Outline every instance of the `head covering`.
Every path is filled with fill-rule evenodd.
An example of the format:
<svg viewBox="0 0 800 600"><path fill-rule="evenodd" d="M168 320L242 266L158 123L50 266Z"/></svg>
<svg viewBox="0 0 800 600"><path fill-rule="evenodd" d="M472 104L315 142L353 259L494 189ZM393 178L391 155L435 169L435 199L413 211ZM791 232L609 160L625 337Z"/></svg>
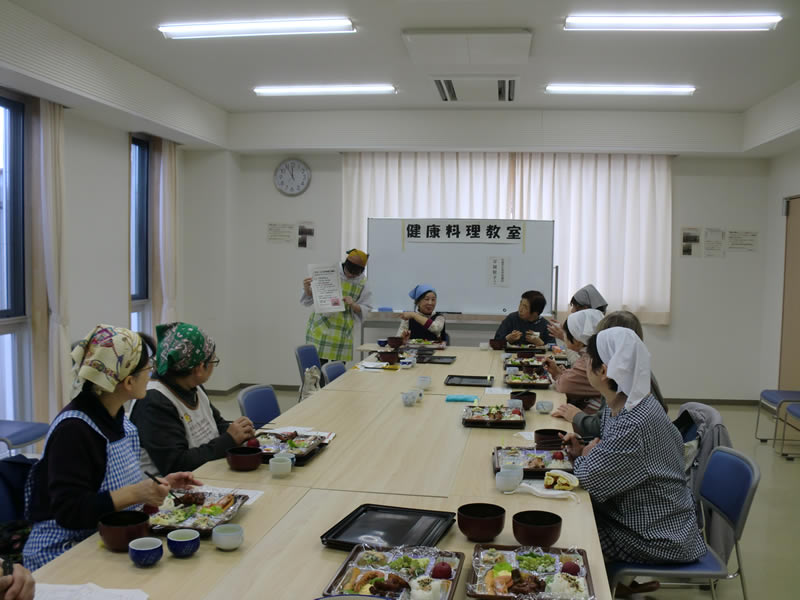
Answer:
<svg viewBox="0 0 800 600"><path fill-rule="evenodd" d="M369 255L363 251L358 249L352 249L347 251L346 259L354 264L362 267L366 267Z"/></svg>
<svg viewBox="0 0 800 600"><path fill-rule="evenodd" d="M596 343L599 356L607 368L607 375L617 383L619 390L627 395L625 409L632 409L651 393L651 367L650 354L644 344L632 330L620 327L614 327L597 333Z"/></svg>
<svg viewBox="0 0 800 600"><path fill-rule="evenodd" d="M156 326L157 342L157 371L159 375L163 375L170 371L186 371L206 362L213 357L215 350L215 341L197 326L181 322L174 322Z"/></svg>
<svg viewBox="0 0 800 600"><path fill-rule="evenodd" d="M436 294L436 290L433 286L426 284L419 284L412 289L408 294L410 298L416 302L420 298L430 291Z"/></svg>
<svg viewBox="0 0 800 600"><path fill-rule="evenodd" d="M113 392L118 384L134 371L140 360L142 351L142 340L139 335L127 329L104 324L100 324L90 331L84 339L77 343L71 353L73 364L73 397L79 392L85 381L90 381L107 393Z"/></svg>
<svg viewBox="0 0 800 600"><path fill-rule="evenodd" d="M572 298L581 305L590 307L594 309L602 310L606 308L608 304L607 302L599 292L591 283L577 290Z"/></svg>
<svg viewBox="0 0 800 600"><path fill-rule="evenodd" d="M569 315L567 319L567 326L569 331L573 338L585 344L587 344L590 337L595 333L597 325L604 317L603 313L595 309L586 309Z"/></svg>

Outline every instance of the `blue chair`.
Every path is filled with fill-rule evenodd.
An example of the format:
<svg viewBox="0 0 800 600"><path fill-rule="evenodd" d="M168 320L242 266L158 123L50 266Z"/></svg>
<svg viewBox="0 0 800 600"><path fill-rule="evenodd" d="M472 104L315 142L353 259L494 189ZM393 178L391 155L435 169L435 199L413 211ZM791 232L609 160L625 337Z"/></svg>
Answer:
<svg viewBox="0 0 800 600"><path fill-rule="evenodd" d="M607 566L609 582L613 591L622 578L628 577L647 576L659 579L704 580L703 584L710 583L712 598L716 599L715 581L722 579L740 578L744 600L748 600L739 542L760 478L759 468L753 460L737 451L726 447L716 447L710 456L702 480L700 491L701 502L722 517L733 528L738 569L735 573L729 574L727 566L709 546L704 556L692 563L665 565L616 562Z"/></svg>
<svg viewBox="0 0 800 600"><path fill-rule="evenodd" d="M322 374L323 384L326 385L334 380L346 372L346 367L344 362L340 361L332 361L334 362L329 362L322 366Z"/></svg>
<svg viewBox="0 0 800 600"><path fill-rule="evenodd" d="M757 417L754 436L762 443L772 440L774 448L778 437L778 417L782 408L785 403L800 402L800 391L780 390L767 389L761 392L760 398L757 410ZM763 438L758 435L761 410L763 409L772 414L775 423L772 437Z"/></svg>
<svg viewBox="0 0 800 600"><path fill-rule="evenodd" d="M800 421L800 401L796 402L792 401L785 401L788 405L786 411L781 420L783 421L783 428L781 440L780 454L788 460L793 461L795 457L800 456L800 454L794 453L789 453L785 452L786 434L786 429L788 422L790 416Z"/></svg>
<svg viewBox="0 0 800 600"><path fill-rule="evenodd" d="M300 376L301 383L300 388L300 394L299 398L302 399L303 395L303 389L305 377L305 369L315 366L321 370L321 365L318 353L316 347L311 344L307 344L296 347L295 354Z"/></svg>
<svg viewBox="0 0 800 600"><path fill-rule="evenodd" d="M6 420L0 420L0 441L6 444L9 451L36 443L45 437L50 426L46 423Z"/></svg>
<svg viewBox="0 0 800 600"><path fill-rule="evenodd" d="M238 401L242 415L248 417L254 424L256 428L260 427L270 422L275 418L280 416L281 412L275 392L272 386L268 385L254 385L246 388L241 391L238 396Z"/></svg>

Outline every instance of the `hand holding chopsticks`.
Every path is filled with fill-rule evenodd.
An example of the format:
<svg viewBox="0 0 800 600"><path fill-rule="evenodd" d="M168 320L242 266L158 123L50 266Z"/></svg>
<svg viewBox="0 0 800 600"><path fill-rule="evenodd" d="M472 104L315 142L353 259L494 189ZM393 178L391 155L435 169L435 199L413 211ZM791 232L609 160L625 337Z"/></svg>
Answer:
<svg viewBox="0 0 800 600"><path fill-rule="evenodd" d="M156 476L149 472L145 471L144 474L157 484L160 485L169 484L165 481L159 480ZM168 494L173 500L177 500L177 496L169 489Z"/></svg>
<svg viewBox="0 0 800 600"><path fill-rule="evenodd" d="M562 439L563 447L572 459L573 459L579 456L585 456L600 442L599 438L590 438L582 437L574 433L569 433L565 435L558 434ZM590 439L588 444L585 442Z"/></svg>

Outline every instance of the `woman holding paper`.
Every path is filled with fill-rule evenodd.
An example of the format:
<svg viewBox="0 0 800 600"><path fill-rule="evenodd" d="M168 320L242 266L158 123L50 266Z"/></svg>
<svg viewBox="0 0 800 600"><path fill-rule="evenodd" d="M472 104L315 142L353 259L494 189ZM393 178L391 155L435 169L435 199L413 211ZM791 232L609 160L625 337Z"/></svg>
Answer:
<svg viewBox="0 0 800 600"><path fill-rule="evenodd" d="M369 255L362 250L352 249L347 254L345 261L340 265L339 272L343 296L344 310L340 312L321 313L313 312L309 318L306 331L306 342L315 345L322 364L328 361L348 361L352 359L353 331L356 318L361 319L363 311L371 309L371 293L367 287L367 282L364 272ZM313 306L312 277L303 280L304 292L300 300L304 306Z"/></svg>

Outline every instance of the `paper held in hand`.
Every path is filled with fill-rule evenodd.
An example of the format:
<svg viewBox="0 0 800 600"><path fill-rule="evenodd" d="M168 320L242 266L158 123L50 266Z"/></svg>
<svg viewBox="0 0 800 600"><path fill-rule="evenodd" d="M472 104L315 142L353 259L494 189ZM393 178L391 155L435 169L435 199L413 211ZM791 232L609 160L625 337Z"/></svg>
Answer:
<svg viewBox="0 0 800 600"><path fill-rule="evenodd" d="M308 266L308 274L312 279L311 286L315 312L320 313L344 312L345 308L343 298L339 269L336 265L320 265L312 264Z"/></svg>

